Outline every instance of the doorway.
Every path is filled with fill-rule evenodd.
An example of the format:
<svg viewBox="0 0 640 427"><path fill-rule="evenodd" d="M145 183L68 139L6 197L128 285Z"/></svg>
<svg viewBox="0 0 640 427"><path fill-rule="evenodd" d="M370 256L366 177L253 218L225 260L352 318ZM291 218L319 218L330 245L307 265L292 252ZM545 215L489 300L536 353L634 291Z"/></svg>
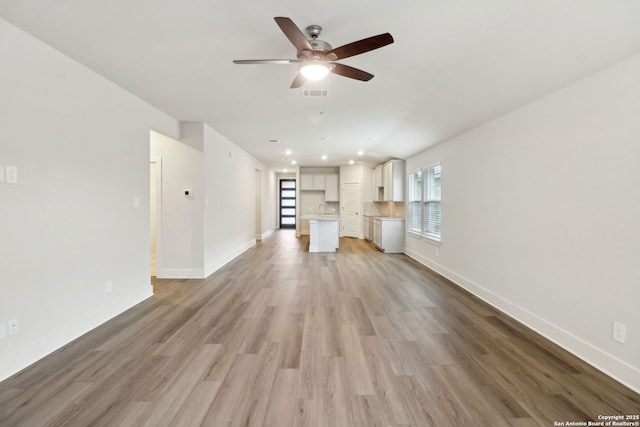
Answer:
<svg viewBox="0 0 640 427"><path fill-rule="evenodd" d="M160 157L152 157L150 161L150 271L152 277L158 277L158 271L161 271L161 221L162 193L161 188L162 162Z"/></svg>
<svg viewBox="0 0 640 427"><path fill-rule="evenodd" d="M279 187L279 219L280 217L279 225L281 229L296 229L296 179L281 179Z"/></svg>

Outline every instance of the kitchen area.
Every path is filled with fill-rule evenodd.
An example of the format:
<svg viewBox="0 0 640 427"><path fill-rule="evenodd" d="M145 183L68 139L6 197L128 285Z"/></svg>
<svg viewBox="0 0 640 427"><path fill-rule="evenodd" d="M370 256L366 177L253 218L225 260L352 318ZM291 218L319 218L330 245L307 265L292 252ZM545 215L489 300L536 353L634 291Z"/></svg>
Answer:
<svg viewBox="0 0 640 427"><path fill-rule="evenodd" d="M405 225L404 187L405 175L404 160L392 160L373 168L362 165L351 165L332 168L299 168L299 193L297 235L309 235L309 252L334 252L339 250L339 237L353 237L365 239L385 253L404 253ZM348 223L350 220L346 214L350 209L354 211L356 220L350 232ZM359 190L356 199L344 190L356 184ZM350 197L343 201L341 206L341 197Z"/></svg>
<svg viewBox="0 0 640 427"><path fill-rule="evenodd" d="M307 168L301 167L299 177L299 201L298 234L309 235L309 252L335 252L339 247L340 223L339 202L340 198L339 185L339 168Z"/></svg>
<svg viewBox="0 0 640 427"><path fill-rule="evenodd" d="M403 160L392 160L384 164L379 165L372 171L373 181L373 201L364 203L363 228L363 238L372 243L381 251L387 253L404 253L405 239L405 193L404 189L405 175L405 166Z"/></svg>

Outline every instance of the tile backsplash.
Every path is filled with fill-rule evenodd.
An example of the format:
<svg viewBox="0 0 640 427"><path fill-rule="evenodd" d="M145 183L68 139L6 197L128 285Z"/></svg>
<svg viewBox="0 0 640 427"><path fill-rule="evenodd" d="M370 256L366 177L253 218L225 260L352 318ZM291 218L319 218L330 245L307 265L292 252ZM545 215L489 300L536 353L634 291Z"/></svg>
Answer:
<svg viewBox="0 0 640 427"><path fill-rule="evenodd" d="M372 216L385 216L399 218L404 218L405 214L405 206L404 202L376 202L368 201L364 203L364 214Z"/></svg>

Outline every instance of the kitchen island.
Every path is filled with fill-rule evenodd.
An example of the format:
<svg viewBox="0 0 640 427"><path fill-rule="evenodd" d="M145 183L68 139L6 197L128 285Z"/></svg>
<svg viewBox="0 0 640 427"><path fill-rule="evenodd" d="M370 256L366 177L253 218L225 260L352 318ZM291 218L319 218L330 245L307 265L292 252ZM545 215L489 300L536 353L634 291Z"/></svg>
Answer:
<svg viewBox="0 0 640 427"><path fill-rule="evenodd" d="M305 219L309 221L310 239L309 252L335 252L339 247L339 216L335 215L306 215L301 217L301 219Z"/></svg>

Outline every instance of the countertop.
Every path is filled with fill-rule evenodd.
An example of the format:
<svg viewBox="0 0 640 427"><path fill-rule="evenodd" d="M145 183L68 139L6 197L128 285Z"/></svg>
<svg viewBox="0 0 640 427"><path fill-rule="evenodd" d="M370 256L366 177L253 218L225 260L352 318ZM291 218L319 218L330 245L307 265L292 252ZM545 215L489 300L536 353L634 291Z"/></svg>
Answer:
<svg viewBox="0 0 640 427"><path fill-rule="evenodd" d="M325 215L309 214L307 215L303 215L298 218L298 219L305 220L338 220L340 219L339 215L328 215L330 214Z"/></svg>
<svg viewBox="0 0 640 427"><path fill-rule="evenodd" d="M377 219L387 221L403 221L406 219L403 217L390 217L382 216L370 215L366 215L364 216L369 216L375 219Z"/></svg>

